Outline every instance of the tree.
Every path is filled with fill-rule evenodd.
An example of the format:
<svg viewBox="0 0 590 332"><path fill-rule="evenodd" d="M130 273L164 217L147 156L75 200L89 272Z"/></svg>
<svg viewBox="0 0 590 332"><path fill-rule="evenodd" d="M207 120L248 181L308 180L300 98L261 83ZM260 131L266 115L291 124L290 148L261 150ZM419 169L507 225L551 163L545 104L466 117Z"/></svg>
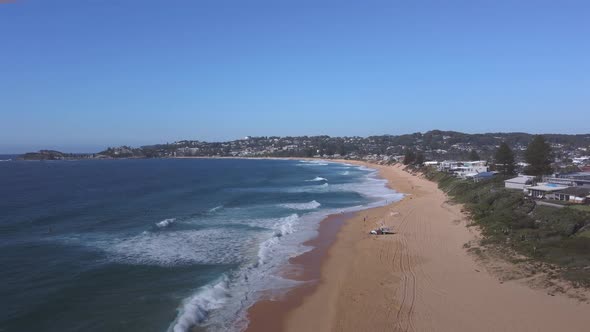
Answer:
<svg viewBox="0 0 590 332"><path fill-rule="evenodd" d="M413 150L409 149L406 149L404 156L404 165L409 165L415 162L416 156Z"/></svg>
<svg viewBox="0 0 590 332"><path fill-rule="evenodd" d="M424 163L425 159L424 155L422 153L418 153L415 159L415 160L414 164L420 166Z"/></svg>
<svg viewBox="0 0 590 332"><path fill-rule="evenodd" d="M479 161L480 159L480 157L475 149L470 150L469 159L471 161Z"/></svg>
<svg viewBox="0 0 590 332"><path fill-rule="evenodd" d="M497 169L504 175L510 175L514 174L515 165L514 154L508 145L503 141L496 151L494 157Z"/></svg>
<svg viewBox="0 0 590 332"><path fill-rule="evenodd" d="M536 135L528 146L525 152L525 160L529 165L525 171L528 175L533 175L537 176L546 174L550 174L552 171L551 162L552 164L552 153L550 145L546 142L544 137L541 135Z"/></svg>

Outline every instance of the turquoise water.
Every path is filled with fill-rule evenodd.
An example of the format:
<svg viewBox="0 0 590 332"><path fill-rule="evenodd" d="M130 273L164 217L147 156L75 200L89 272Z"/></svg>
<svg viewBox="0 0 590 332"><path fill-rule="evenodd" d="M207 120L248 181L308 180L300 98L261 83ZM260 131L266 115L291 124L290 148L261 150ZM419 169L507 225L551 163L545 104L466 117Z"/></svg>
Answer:
<svg viewBox="0 0 590 332"><path fill-rule="evenodd" d="M9 161L0 163L0 305L0 331L187 331L192 325L211 331L239 330L246 325L245 310L258 298L261 291L273 290L279 292L293 286L295 282L278 277L277 272L291 257L311 249L301 244L315 235L319 221L329 213L355 210L401 197L385 187L385 181L375 178L375 172L361 167L320 161L272 160L147 159L149 160Z"/></svg>

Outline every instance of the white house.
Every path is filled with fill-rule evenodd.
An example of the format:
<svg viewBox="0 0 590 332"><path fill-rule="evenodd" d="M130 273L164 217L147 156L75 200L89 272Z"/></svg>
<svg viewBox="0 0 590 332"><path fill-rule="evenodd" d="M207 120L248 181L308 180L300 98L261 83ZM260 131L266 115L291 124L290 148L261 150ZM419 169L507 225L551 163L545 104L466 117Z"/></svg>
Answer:
<svg viewBox="0 0 590 332"><path fill-rule="evenodd" d="M573 163L576 164L582 164L586 162L590 161L590 156L583 156L581 157L573 158Z"/></svg>
<svg viewBox="0 0 590 332"><path fill-rule="evenodd" d="M566 189L568 187L555 184L539 183L535 186L528 186L524 189L528 191L528 196L539 199L544 198L548 195L551 196L548 198L553 198L553 194L559 191Z"/></svg>
<svg viewBox="0 0 590 332"><path fill-rule="evenodd" d="M461 162L457 161L452 161L447 160L440 162L440 164L438 166L438 170L441 171L449 171L458 167L461 165Z"/></svg>
<svg viewBox="0 0 590 332"><path fill-rule="evenodd" d="M554 199L562 201L566 201L570 203L579 204L583 204L587 202L590 197L590 188L576 187L570 187L557 192L554 195Z"/></svg>
<svg viewBox="0 0 590 332"><path fill-rule="evenodd" d="M532 176L521 175L514 178L508 179L504 181L505 183L505 188L509 189L513 189L524 190L526 185L531 185L534 177Z"/></svg>
<svg viewBox="0 0 590 332"><path fill-rule="evenodd" d="M454 171L458 177L463 178L472 177L480 173L488 172L488 168L486 161L472 161L468 162L463 162L461 166L456 167Z"/></svg>

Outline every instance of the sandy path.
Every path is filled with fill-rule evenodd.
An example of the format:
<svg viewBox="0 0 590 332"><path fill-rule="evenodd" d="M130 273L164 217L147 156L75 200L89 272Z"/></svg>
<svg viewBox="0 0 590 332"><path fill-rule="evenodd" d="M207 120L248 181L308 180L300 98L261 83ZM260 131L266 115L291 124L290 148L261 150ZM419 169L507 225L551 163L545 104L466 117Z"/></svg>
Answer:
<svg viewBox="0 0 590 332"><path fill-rule="evenodd" d="M463 245L476 237L473 229L465 227L466 219L459 207L447 204L445 195L431 182L406 173L399 167L379 167L382 176L390 180L390 185L397 190L409 194L403 201L387 206L364 211L349 220L340 232L321 269L321 282L314 293L305 297L302 305L290 311L285 321L285 330L290 331L555 331L590 331L590 305L561 295L551 296L541 290L534 290L517 281L502 283L492 275L467 252ZM368 230L382 222L393 227L398 234L376 237L367 235Z"/></svg>

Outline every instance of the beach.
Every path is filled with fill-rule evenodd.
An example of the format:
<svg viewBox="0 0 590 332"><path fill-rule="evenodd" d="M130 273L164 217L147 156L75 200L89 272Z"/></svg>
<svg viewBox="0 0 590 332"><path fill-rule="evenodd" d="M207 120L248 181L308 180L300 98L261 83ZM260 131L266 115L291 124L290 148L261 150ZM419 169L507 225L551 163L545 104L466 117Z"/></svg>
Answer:
<svg viewBox="0 0 590 332"><path fill-rule="evenodd" d="M546 289L531 287L521 280L502 280L484 263L468 252L467 245L477 240L479 235L477 228L467 226L469 220L458 205L450 204L446 196L434 183L405 171L399 166L381 166L363 163L356 164L377 168L381 177L388 179L390 187L406 195L402 201L352 214L334 228L320 226L319 243L325 237L323 252L293 259L303 272L294 275L310 282L289 292L281 298L257 302L249 311L250 325L248 331L553 331L587 331L590 325L590 304L562 294L549 293ZM395 234L376 236L367 234L370 230L382 225L393 228ZM325 232L338 232L331 239ZM330 223L329 217L322 224Z"/></svg>

